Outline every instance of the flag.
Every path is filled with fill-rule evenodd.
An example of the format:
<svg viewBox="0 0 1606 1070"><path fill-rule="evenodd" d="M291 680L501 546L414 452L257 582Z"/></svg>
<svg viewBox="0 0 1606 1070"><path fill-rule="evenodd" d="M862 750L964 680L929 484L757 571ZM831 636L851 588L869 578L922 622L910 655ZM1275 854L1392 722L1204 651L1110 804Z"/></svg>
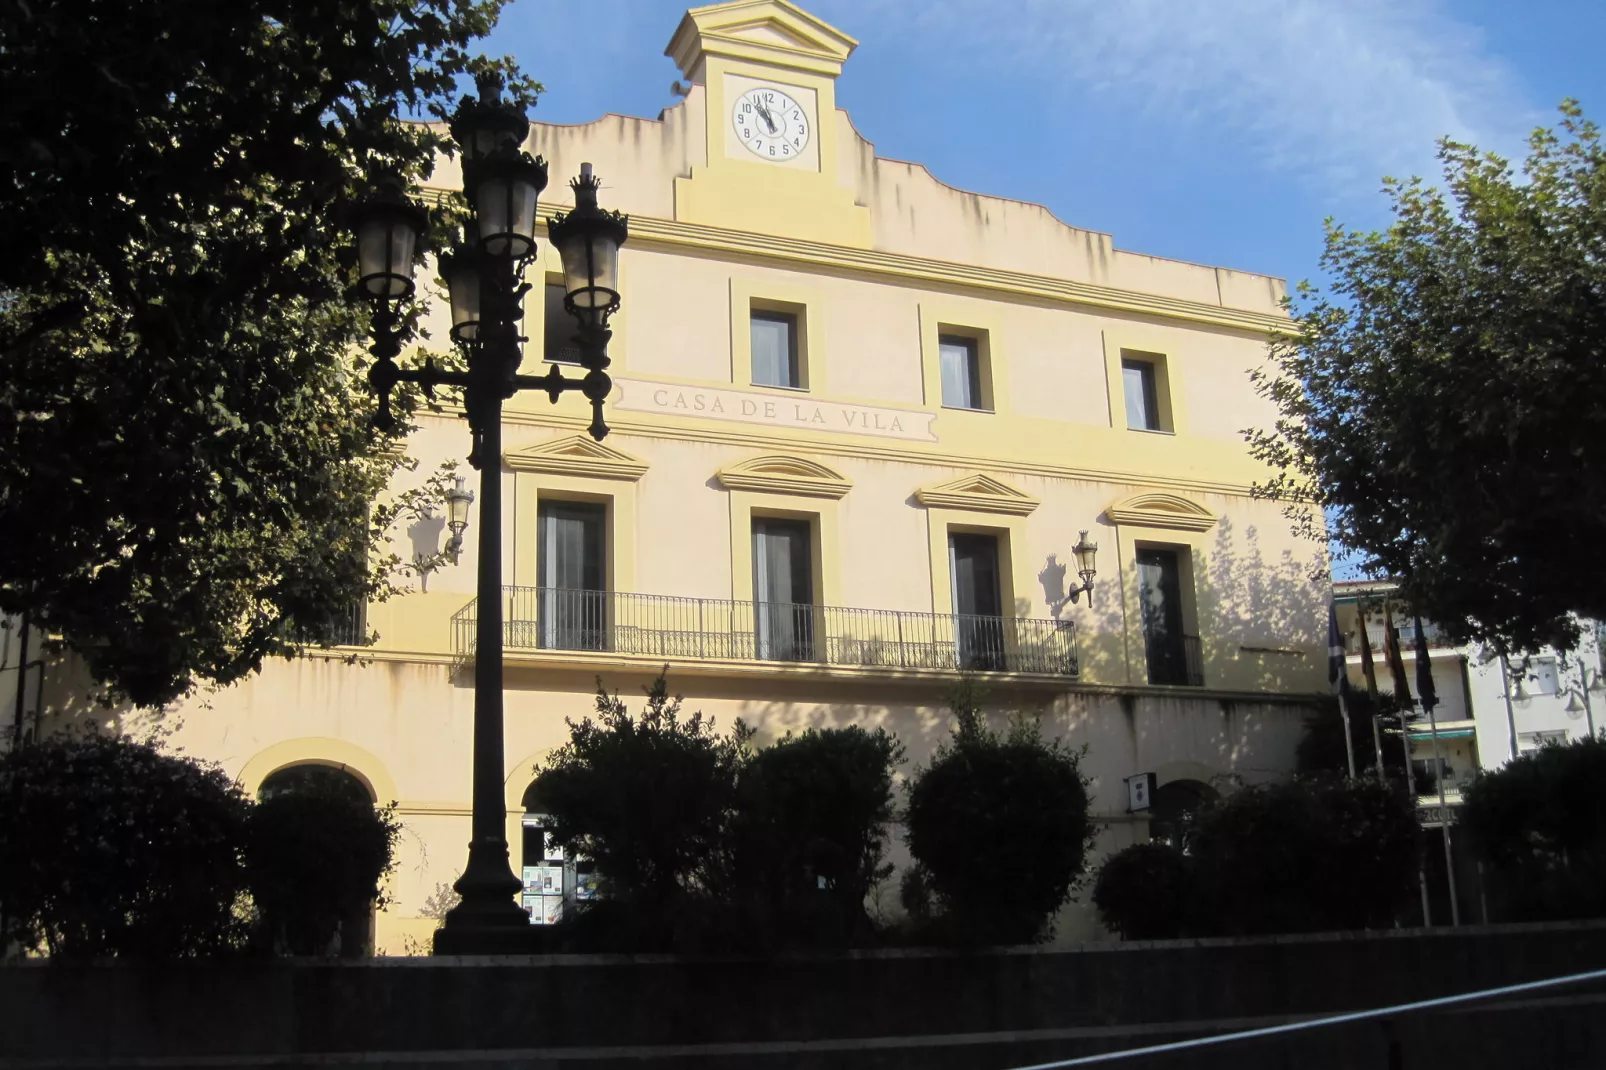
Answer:
<svg viewBox="0 0 1606 1070"><path fill-rule="evenodd" d="M1372 709L1376 712L1378 692L1373 654L1370 644L1367 624L1367 604L1363 601L1358 601L1359 638L1363 677L1366 685L1366 690Z"/></svg>
<svg viewBox="0 0 1606 1070"><path fill-rule="evenodd" d="M1413 702L1399 642L1399 636L1393 622L1390 604L1385 598L1384 605L1385 639L1385 655L1390 670L1398 708L1403 710L1409 707Z"/></svg>
<svg viewBox="0 0 1606 1070"><path fill-rule="evenodd" d="M1346 661L1346 650L1336 617L1336 608L1330 600L1329 609L1329 683L1339 695L1348 695L1349 689Z"/></svg>
<svg viewBox="0 0 1606 1070"><path fill-rule="evenodd" d="M1414 622L1414 640L1418 693L1422 707L1426 710L1437 704L1436 689L1432 679L1431 665L1421 616L1416 616Z"/></svg>

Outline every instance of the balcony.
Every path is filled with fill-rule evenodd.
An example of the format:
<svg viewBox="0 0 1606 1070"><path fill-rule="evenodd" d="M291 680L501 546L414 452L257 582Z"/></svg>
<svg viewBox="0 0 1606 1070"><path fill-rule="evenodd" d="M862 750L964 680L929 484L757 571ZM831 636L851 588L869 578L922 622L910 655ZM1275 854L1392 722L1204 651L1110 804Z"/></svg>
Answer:
<svg viewBox="0 0 1606 1070"><path fill-rule="evenodd" d="M506 651L579 651L666 658L805 664L897 670L958 670L1036 674L1075 678L1079 673L1074 624L1070 621L930 613L511 586L503 588L503 640ZM478 605L472 601L453 617L454 648L459 657L473 657Z"/></svg>

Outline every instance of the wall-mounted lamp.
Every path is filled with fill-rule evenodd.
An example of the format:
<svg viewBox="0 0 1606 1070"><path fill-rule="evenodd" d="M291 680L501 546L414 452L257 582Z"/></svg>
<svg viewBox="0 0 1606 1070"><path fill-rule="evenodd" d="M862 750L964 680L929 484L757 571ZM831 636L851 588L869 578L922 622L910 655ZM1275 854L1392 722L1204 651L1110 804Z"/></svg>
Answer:
<svg viewBox="0 0 1606 1070"><path fill-rule="evenodd" d="M445 498L449 509L448 526L452 534L445 548L445 553L453 564L457 564L462 546L462 536L468 525L468 509L475 499L473 492L465 489L465 478L460 476L455 478L455 487L445 492Z"/></svg>
<svg viewBox="0 0 1606 1070"><path fill-rule="evenodd" d="M1089 542L1086 529L1079 532L1079 541L1071 548L1077 564L1077 571L1082 583L1067 592L1068 601L1075 604L1082 593L1088 593L1090 604L1096 570L1097 543Z"/></svg>

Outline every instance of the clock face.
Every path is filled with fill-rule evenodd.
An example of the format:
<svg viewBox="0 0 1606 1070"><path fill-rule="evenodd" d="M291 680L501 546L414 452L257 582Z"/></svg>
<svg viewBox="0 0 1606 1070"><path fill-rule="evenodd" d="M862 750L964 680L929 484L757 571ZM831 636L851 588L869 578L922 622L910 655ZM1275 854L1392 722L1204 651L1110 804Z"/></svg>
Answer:
<svg viewBox="0 0 1606 1070"><path fill-rule="evenodd" d="M745 92L738 97L733 108L732 121L735 131L748 150L763 159L779 162L795 158L801 154L808 142L810 134L809 121L802 107L784 92L770 87L756 87Z"/></svg>

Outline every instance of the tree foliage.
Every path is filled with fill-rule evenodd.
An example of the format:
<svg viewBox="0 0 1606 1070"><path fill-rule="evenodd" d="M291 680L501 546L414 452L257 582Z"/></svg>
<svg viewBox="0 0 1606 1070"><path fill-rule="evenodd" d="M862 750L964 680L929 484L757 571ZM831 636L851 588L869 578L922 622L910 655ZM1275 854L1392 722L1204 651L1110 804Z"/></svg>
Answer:
<svg viewBox="0 0 1606 1070"><path fill-rule="evenodd" d="M395 819L394 804L379 809L349 775L329 767L303 766L287 771L295 776L275 791L264 790L249 819L245 853L246 874L255 911L258 941L270 951L304 956L323 955L336 948L341 957L358 957L368 952L368 917L374 904L384 905L380 881L391 868L400 825Z"/></svg>
<svg viewBox="0 0 1606 1070"><path fill-rule="evenodd" d="M1336 697L1326 697L1305 721L1304 732L1296 749L1296 768L1299 773L1347 773L1348 764L1343 721ZM1357 774L1375 774L1377 766L1377 747L1372 726L1373 713L1382 717L1382 726L1395 725L1399 707L1392 692L1379 691L1375 705L1366 691L1356 690L1351 692L1348 699L1351 739L1354 750ZM1406 757L1397 735L1383 735L1383 775L1402 786L1406 783Z"/></svg>
<svg viewBox="0 0 1606 1070"><path fill-rule="evenodd" d="M1027 943L1051 936L1052 915L1065 903L1080 875L1093 834L1087 790L1079 767L1080 754L1057 740L1043 740L1036 721L1016 715L1004 734L989 728L978 691L966 680L949 700L957 723L952 740L939 747L928 766L918 771L908 785L906 843L923 872L905 884L906 904L916 916L930 909L918 900L918 890L928 890L940 924L951 939L975 943Z"/></svg>
<svg viewBox="0 0 1606 1070"><path fill-rule="evenodd" d="M1106 926L1128 940L1172 939L1194 933L1198 927L1192 915L1197 906L1198 889L1191 859L1171 843L1135 843L1109 857L1099 869L1091 898Z"/></svg>
<svg viewBox="0 0 1606 1070"><path fill-rule="evenodd" d="M1371 571L1398 579L1404 597L1458 640L1480 639L1509 650L1574 646L1578 627L1570 614L1606 617L1606 571L1575 567L1593 557L1606 535L1606 156L1597 127L1567 101L1560 131L1536 130L1519 176L1506 161L1463 144L1442 142L1445 189L1411 181L1385 180L1395 220L1385 232L1362 233L1329 222L1322 264L1332 279L1330 296L1307 287L1294 336L1272 343L1270 370L1256 376L1259 389L1279 410L1274 427L1246 431L1254 453L1278 473L1259 491L1291 501L1290 514L1314 536L1322 535L1312 502L1325 507L1330 536Z"/></svg>
<svg viewBox="0 0 1606 1070"><path fill-rule="evenodd" d="M661 674L647 690L647 704L638 718L598 681L595 720L569 721L570 739L538 767L535 787L553 842L593 860L601 894L646 918L665 919L690 899L708 898L726 864L726 837L748 735L739 724L734 735L722 737L700 712L682 717L680 696L670 699L666 677Z"/></svg>
<svg viewBox="0 0 1606 1070"><path fill-rule="evenodd" d="M896 738L878 727L874 732L851 726L791 734L751 755L741 769L731 831L731 866L728 893L750 920L780 943L835 944L863 941L873 930L865 901L876 883L890 875L892 867L884 862L888 826L894 816L893 773L904 752Z"/></svg>
<svg viewBox="0 0 1606 1070"><path fill-rule="evenodd" d="M443 141L434 127L402 121L405 114L444 116L459 75L480 64L467 49L491 28L505 0L356 0L350 3L64 0L0 5L0 303L0 529L28 535L0 541L0 612L29 611L81 655L96 678L139 704L158 704L184 692L194 679L231 682L304 640L330 642L346 606L386 591L386 563L371 558L373 502L396 463L366 429L371 403L358 370L367 314L350 299L349 209L378 170L424 177ZM529 102L534 84L515 78L514 94Z"/></svg>
<svg viewBox="0 0 1606 1070"><path fill-rule="evenodd" d="M1198 876L1202 918L1213 934L1231 935L1388 927L1413 892L1420 833L1412 801L1400 787L1368 778L1351 781L1332 776L1310 776L1276 784L1244 787L1202 810L1189 846Z"/></svg>
<svg viewBox="0 0 1606 1070"><path fill-rule="evenodd" d="M161 957L214 954L237 947L244 934L242 901L245 885L240 855L250 804L222 771L121 737L57 737L0 756L0 912L5 922L0 944L15 940L26 949L67 957Z"/></svg>
<svg viewBox="0 0 1606 1070"><path fill-rule="evenodd" d="M1412 802L1402 788L1370 777L1351 781L1328 775L1313 775L1278 784L1245 787L1202 808L1185 844L1134 844L1105 861L1095 884L1094 900L1106 925L1128 938L1143 939L1346 930L1389 927L1412 896L1420 834Z"/></svg>
<svg viewBox="0 0 1606 1070"><path fill-rule="evenodd" d="M1478 854L1489 864L1497 894L1496 910L1506 921L1606 915L1606 738L1595 737L1550 744L1516 758L1497 770L1480 773L1466 792L1460 820Z"/></svg>

